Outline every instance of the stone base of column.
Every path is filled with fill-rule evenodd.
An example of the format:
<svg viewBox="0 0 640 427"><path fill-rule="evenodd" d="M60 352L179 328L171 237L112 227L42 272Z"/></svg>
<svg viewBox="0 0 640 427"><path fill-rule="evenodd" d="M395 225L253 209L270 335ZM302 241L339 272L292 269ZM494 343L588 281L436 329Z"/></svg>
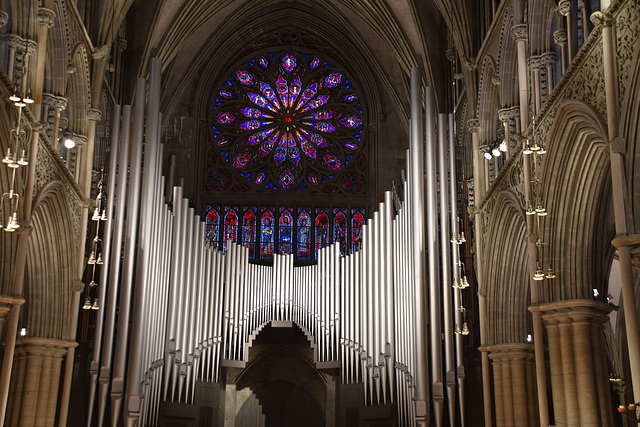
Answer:
<svg viewBox="0 0 640 427"><path fill-rule="evenodd" d="M609 373L603 323L607 321L611 307L604 303L591 300L569 300L531 306L530 311L540 311L548 334L549 358L552 383L552 394L556 426L578 425L583 426L613 426L613 414L609 381Z"/></svg>
<svg viewBox="0 0 640 427"><path fill-rule="evenodd" d="M53 426L57 423L55 417L56 413L61 364L64 356L67 352L67 348L77 346L77 342L62 340L30 337L17 340L15 350L10 396L6 426Z"/></svg>
<svg viewBox="0 0 640 427"><path fill-rule="evenodd" d="M535 371L534 367L534 346L518 343L485 346L479 347L481 351L488 352L489 358L492 362L493 369L496 421L498 427L507 426L530 427L539 426Z"/></svg>

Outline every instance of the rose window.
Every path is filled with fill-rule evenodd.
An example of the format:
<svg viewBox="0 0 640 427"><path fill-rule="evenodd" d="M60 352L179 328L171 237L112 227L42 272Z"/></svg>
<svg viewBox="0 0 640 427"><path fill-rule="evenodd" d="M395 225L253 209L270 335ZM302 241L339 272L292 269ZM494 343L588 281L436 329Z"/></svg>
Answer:
<svg viewBox="0 0 640 427"><path fill-rule="evenodd" d="M343 71L313 53L276 52L260 55L237 67L215 95L210 121L213 134L210 142L208 184L214 190L236 189L241 191L256 186L276 190L289 190L311 188L329 192L361 193L365 188L366 156L362 137L364 122L360 96Z"/></svg>

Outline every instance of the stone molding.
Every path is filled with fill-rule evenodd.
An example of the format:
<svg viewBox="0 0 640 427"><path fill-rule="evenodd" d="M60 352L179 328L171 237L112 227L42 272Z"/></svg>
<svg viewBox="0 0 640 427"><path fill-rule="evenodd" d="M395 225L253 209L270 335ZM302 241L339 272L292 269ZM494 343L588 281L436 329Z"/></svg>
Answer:
<svg viewBox="0 0 640 427"><path fill-rule="evenodd" d="M545 323L555 323L564 322L586 316L602 322L603 323L609 320L608 313L612 312L612 307L602 302L584 299L576 299L574 300L567 300L541 304L533 305L529 307L529 312L540 312Z"/></svg>

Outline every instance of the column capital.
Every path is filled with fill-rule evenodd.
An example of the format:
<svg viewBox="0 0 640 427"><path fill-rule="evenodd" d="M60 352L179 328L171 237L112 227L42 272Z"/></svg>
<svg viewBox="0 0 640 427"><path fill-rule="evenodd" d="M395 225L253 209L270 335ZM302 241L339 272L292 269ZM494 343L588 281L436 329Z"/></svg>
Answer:
<svg viewBox="0 0 640 427"><path fill-rule="evenodd" d="M510 108L512 116L512 117L516 118L520 116L520 107L518 106L514 106Z"/></svg>
<svg viewBox="0 0 640 427"><path fill-rule="evenodd" d="M96 123L100 121L102 117L102 115L101 111L97 109L89 108L87 111L87 116L90 123Z"/></svg>
<svg viewBox="0 0 640 427"><path fill-rule="evenodd" d="M609 14L605 12L597 11L592 13L590 17L591 22L597 27L611 26L615 23L615 19Z"/></svg>
<svg viewBox="0 0 640 427"><path fill-rule="evenodd" d="M116 46L118 50L122 52L123 51L127 48L127 42L125 39L121 38L117 38L116 41Z"/></svg>
<svg viewBox="0 0 640 427"><path fill-rule="evenodd" d="M63 110L66 109L67 103L66 98L58 96L48 93L43 93L42 98L42 103L52 108Z"/></svg>
<svg viewBox="0 0 640 427"><path fill-rule="evenodd" d="M477 132L480 128L480 124L479 119L474 119L469 119L467 122L467 127L470 132Z"/></svg>
<svg viewBox="0 0 640 427"><path fill-rule="evenodd" d="M513 115L511 108L504 108L499 110L498 111L498 116L501 122L505 123L510 121L512 119Z"/></svg>
<svg viewBox="0 0 640 427"><path fill-rule="evenodd" d="M455 48L450 48L446 50L446 58L451 62L455 62L456 58L456 53Z"/></svg>
<svg viewBox="0 0 640 427"><path fill-rule="evenodd" d="M554 41L557 45L562 45L567 43L567 33L566 29L559 29L553 33Z"/></svg>
<svg viewBox="0 0 640 427"><path fill-rule="evenodd" d="M55 14L53 10L42 7L39 7L38 10L37 21L39 25L43 25L50 29L54 24Z"/></svg>
<svg viewBox="0 0 640 427"><path fill-rule="evenodd" d="M586 316L595 321L605 322L609 319L608 316L612 309L609 305L602 302L588 299L574 299L534 305L529 306L529 312L542 312L542 318L546 324L565 323L573 323L573 319L577 316Z"/></svg>
<svg viewBox="0 0 640 427"><path fill-rule="evenodd" d="M557 54L554 52L548 52L546 53L545 53L540 56L541 64L545 66L552 65L557 61Z"/></svg>
<svg viewBox="0 0 640 427"><path fill-rule="evenodd" d="M513 26L511 29L511 36L514 41L527 41L528 37L528 29L526 24L520 24Z"/></svg>
<svg viewBox="0 0 640 427"><path fill-rule="evenodd" d="M571 11L571 1L569 0L560 0L558 3L558 12L565 17L569 15Z"/></svg>
<svg viewBox="0 0 640 427"><path fill-rule="evenodd" d="M462 64L468 69L472 71L477 69L477 62L475 58L469 58L465 57L461 59Z"/></svg>
<svg viewBox="0 0 640 427"><path fill-rule="evenodd" d="M619 236L612 240L612 244L617 248L627 246L631 248L631 253L632 263L636 269L636 270L640 271L640 234L635 234L628 236Z"/></svg>
<svg viewBox="0 0 640 427"><path fill-rule="evenodd" d="M111 47L110 45L104 45L99 47L95 48L92 54L92 58L95 60L103 59L108 57L109 53L110 53Z"/></svg>
<svg viewBox="0 0 640 427"><path fill-rule="evenodd" d="M15 352L17 356L21 354L28 356L47 356L62 357L67 354L67 349L71 347L77 347L78 343L74 341L61 340L48 338L32 337L17 339Z"/></svg>
<svg viewBox="0 0 640 427"><path fill-rule="evenodd" d="M532 56L528 59L528 63L532 70L539 70L541 66L541 56Z"/></svg>

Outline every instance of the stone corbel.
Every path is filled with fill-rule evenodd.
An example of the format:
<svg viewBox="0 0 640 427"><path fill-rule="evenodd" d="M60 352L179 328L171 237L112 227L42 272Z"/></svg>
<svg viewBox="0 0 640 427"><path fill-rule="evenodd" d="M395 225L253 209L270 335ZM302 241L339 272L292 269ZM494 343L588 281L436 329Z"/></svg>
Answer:
<svg viewBox="0 0 640 427"><path fill-rule="evenodd" d="M54 24L55 17L55 13L51 10L43 7L39 7L38 10L37 21L39 25L43 25L48 28L52 28Z"/></svg>

